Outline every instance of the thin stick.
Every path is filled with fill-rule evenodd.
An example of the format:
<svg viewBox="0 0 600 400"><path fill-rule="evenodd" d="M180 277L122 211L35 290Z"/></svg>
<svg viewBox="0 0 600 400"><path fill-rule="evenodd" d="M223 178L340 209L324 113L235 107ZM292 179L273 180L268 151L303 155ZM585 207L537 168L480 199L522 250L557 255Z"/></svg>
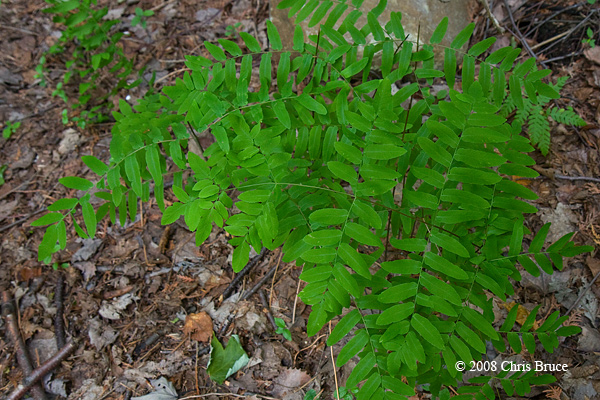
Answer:
<svg viewBox="0 0 600 400"><path fill-rule="evenodd" d="M600 271L598 271L592 280L585 288L580 294L576 300L573 304L567 311L565 315L567 315L571 313L571 312L578 304L582 299L586 293L590 290L592 286L595 282L600 276Z"/></svg>
<svg viewBox="0 0 600 400"><path fill-rule="evenodd" d="M592 181L590 182L600 183L600 178L590 177L577 177L579 176L574 177L561 175L556 175L555 173L554 177L560 179L568 180L573 181Z"/></svg>
<svg viewBox="0 0 600 400"><path fill-rule="evenodd" d="M66 358L77 348L73 342L69 342L51 358L39 367L32 371L32 373L24 379L23 383L18 386L10 395L6 400L18 400L24 396L26 392L35 387L42 378L51 372Z"/></svg>
<svg viewBox="0 0 600 400"><path fill-rule="evenodd" d="M19 365L22 370L26 381L33 372L31 361L18 327L15 317L15 309L10 294L5 291L2 294L2 313L5 319L8 335L11 339L15 348L15 354ZM36 400L46 400L47 398L43 387L36 381L31 383L25 391L17 399L21 397L29 390L31 390L33 395Z"/></svg>
<svg viewBox="0 0 600 400"><path fill-rule="evenodd" d="M536 30L544 24L560 14L568 11L572 9L577 8L583 5L588 4L586 0L585 2L578 3L555 12L542 21L538 23L528 30L526 33L527 34L532 31Z"/></svg>
<svg viewBox="0 0 600 400"><path fill-rule="evenodd" d="M246 300L260 289L261 286L268 280L272 277L275 272L277 268L276 264L268 273L249 291L244 294L241 298L241 300Z"/></svg>
<svg viewBox="0 0 600 400"><path fill-rule="evenodd" d="M272 305L273 289L275 283L275 279L277 274L277 270L280 264L283 254L281 250L280 249L280 253L275 272L272 279L271 284L269 295L269 301L268 303L270 307Z"/></svg>
<svg viewBox="0 0 600 400"><path fill-rule="evenodd" d="M545 60L544 61L545 63L549 63L562 60L566 58L573 57L577 56L581 54L581 51L576 51L578 52L573 52L569 54L561 56L555 57Z"/></svg>
<svg viewBox="0 0 600 400"><path fill-rule="evenodd" d="M199 375L198 368L199 348L199 344L196 340L196 351L195 370L195 380L196 390L196 394L200 394L199 385Z"/></svg>
<svg viewBox="0 0 600 400"><path fill-rule="evenodd" d="M4 25L2 25L4 24L0 25L0 29L3 29L15 31L35 36L39 36L39 34L29 30L21 28Z"/></svg>
<svg viewBox="0 0 600 400"><path fill-rule="evenodd" d="M264 290L260 290L259 293L260 299L263 306L267 314L267 318L272 326L274 331L276 331L278 327L274 320L274 318L268 302L267 301L266 296L264 292Z"/></svg>
<svg viewBox="0 0 600 400"><path fill-rule="evenodd" d="M333 351L333 346L330 346L330 351L332 363L332 367L334 372L334 378L337 396L337 400L338 399L340 398L339 393L339 388L337 374L337 370L335 364L334 356ZM332 332L331 325L331 321L329 321L329 332L330 336Z"/></svg>
<svg viewBox="0 0 600 400"><path fill-rule="evenodd" d="M565 31L553 37L535 45L531 47L532 49L533 50L534 50L545 45L546 44L550 43L567 35L571 33L569 31Z"/></svg>
<svg viewBox="0 0 600 400"><path fill-rule="evenodd" d="M544 42L533 47L532 49L539 47L543 44L548 43L552 41L557 40L549 46L542 51L546 52L555 46L559 43L564 40L583 25L595 14L597 10L593 10L589 15L573 28L568 31L554 37Z"/></svg>
<svg viewBox="0 0 600 400"><path fill-rule="evenodd" d="M158 79L154 82L154 88L160 82L167 79L172 76L181 72L187 71L191 71L190 70L188 67L173 71L162 77Z"/></svg>
<svg viewBox="0 0 600 400"><path fill-rule="evenodd" d="M150 9L150 10L155 11L157 11L166 6L178 0L170 0L166 2L156 6Z"/></svg>
<svg viewBox="0 0 600 400"><path fill-rule="evenodd" d="M501 27L498 21L492 12L489 5L488 0L480 0L480 1L483 5L486 11L486 13L489 19L490 19L500 35L504 34L505 31L503 27Z"/></svg>
<svg viewBox="0 0 600 400"><path fill-rule="evenodd" d="M64 314L64 303L63 299L64 295L64 275L62 271L58 271L58 277L55 292L55 297L56 313L54 317L54 321L55 333L58 351L66 345L66 338L65 334L63 314Z"/></svg>
<svg viewBox="0 0 600 400"><path fill-rule="evenodd" d="M515 30L516 36L526 49L530 56L537 60L537 56L527 42L520 31L515 21L513 16L512 11L508 3L508 0L504 0L504 4L506 9L507 9L508 14L513 27Z"/></svg>
<svg viewBox="0 0 600 400"><path fill-rule="evenodd" d="M7 225L0 228L0 233L5 231L17 225L19 225L26 221L33 216L38 214L44 211L46 211L46 207L43 207L43 208L33 212L22 218L12 223Z"/></svg>
<svg viewBox="0 0 600 400"><path fill-rule="evenodd" d="M261 287L275 272L277 268L277 265L272 268L267 273L251 290L245 293L240 297L240 301L245 301L257 291L261 288ZM237 310L236 310L230 314L223 324L219 331L218 337L222 337L225 333L235 318L237 314Z"/></svg>
<svg viewBox="0 0 600 400"><path fill-rule="evenodd" d="M297 305L298 295L301 283L301 281L302 280L298 279L298 283L296 293L294 300L293 312L292 319L292 326L295 322L296 310Z"/></svg>
<svg viewBox="0 0 600 400"><path fill-rule="evenodd" d="M224 300L231 296L231 295L241 281L256 264L266 255L267 249L263 247L260 253L256 256L238 273L236 275L232 281L229 285L224 291L222 295L223 299Z"/></svg>
<svg viewBox="0 0 600 400"><path fill-rule="evenodd" d="M197 136L195 131L192 126L190 122L188 122L188 127L189 127L191 131L191 135L192 135L194 139L196 144L201 152L201 153L200 157L204 160L206 161L206 159L204 156L204 150L199 140L199 137Z"/></svg>

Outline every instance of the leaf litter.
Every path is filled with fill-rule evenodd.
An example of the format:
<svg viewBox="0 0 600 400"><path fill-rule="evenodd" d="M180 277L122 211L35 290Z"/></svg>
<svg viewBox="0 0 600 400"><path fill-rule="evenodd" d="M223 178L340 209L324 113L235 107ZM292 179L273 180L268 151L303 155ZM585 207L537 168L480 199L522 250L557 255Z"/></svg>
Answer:
<svg viewBox="0 0 600 400"><path fill-rule="evenodd" d="M309 308L296 301L298 267L282 264L272 283L265 284L274 316L290 321L294 342L287 342L270 330L257 295L242 303L220 303L219 296L231 281L231 268L227 261L231 254L225 233L215 231L200 248L186 238L191 233L176 224L174 233L163 250L159 245L163 230L155 209L143 208L143 219L122 228L109 226L99 231L98 238L82 244L71 243L59 261L69 263L65 315L70 333L82 340L78 356L68 361L72 369L61 369L57 385L70 390L69 399L121 399L128 392L139 398L149 390L148 380L165 379L173 390L169 396L202 388L198 394L213 392L254 395L248 392L274 397L301 396L309 388L333 390L333 371L324 337L307 338L304 332ZM51 197L77 196L61 187L53 187L60 176L89 174L79 157L88 153L108 161L108 138L110 127L97 126L94 130L70 132L60 151L61 136L47 132L65 132L60 122L60 101L51 97L48 91L33 84L36 57L7 58L9 86L1 86L0 120L7 120L18 111L23 119L19 140L3 142L3 155L10 165L4 175L6 183L0 187L0 200L4 206L3 226L51 202ZM157 76L165 76L181 66L167 61L181 58L180 54L192 54L202 41L224 36L226 25L241 22L240 26L266 44L264 29L267 8L240 0L225 7L215 0L203 5L197 21L198 3L184 0L174 3L169 2L156 12L157 24L149 23L155 45L127 42L128 51L143 60L154 59ZM48 266L38 274L20 274L26 268L36 268L34 249L41 238L41 230L12 227L1 236L1 255L4 268L0 269L0 287L13 289L20 302L23 332L29 344L38 339L35 333L54 331L51 315L56 273ZM599 393L597 329L598 281L582 298L577 311L582 312L582 335L568 339L554 357L563 357L578 365L558 380L567 392L576 400ZM545 218L592 237L589 216L600 215L597 202L598 185L588 189L559 180L541 179L530 182L530 188L540 194L537 204L547 210ZM219 337L224 342L239 343L237 362L242 358L240 348L246 355L248 364L227 378L229 386L212 383L205 369L212 355L202 354L184 331L188 317L204 312L212 316L213 326L190 330L190 335L210 330L217 335L230 314L237 313L230 328ZM540 315L552 311L554 299L564 313L591 281L585 277L597 262L597 254L584 265L571 265L549 281L518 287L512 301L524 305L519 321L528 313L532 304L545 304ZM557 129L553 137L553 155L541 160L551 170L599 176L597 151L600 135L600 128L593 125L576 133ZM0 23L47 34L50 39L13 31L0 38L0 46L12 53L15 43L24 43L32 49L49 47L54 24L30 2L16 1L6 5ZM570 64L555 66L555 72L573 76L565 90L575 99L579 93L589 93L582 104L573 104L587 121L598 121L600 110L592 105L600 101L596 53L590 51ZM9 360L10 373L0 375L0 385L5 388L21 379L9 346L0 347L0 359ZM122 278L127 276L134 291L107 301L103 294L123 288ZM270 265L247 276L236 297L259 279ZM137 355L133 349L153 335L159 338ZM352 359L339 374L342 383L354 363ZM132 14L136 6L128 3L120 12ZM543 221L531 220L532 231L538 229ZM133 89L131 95L139 98L139 89Z"/></svg>

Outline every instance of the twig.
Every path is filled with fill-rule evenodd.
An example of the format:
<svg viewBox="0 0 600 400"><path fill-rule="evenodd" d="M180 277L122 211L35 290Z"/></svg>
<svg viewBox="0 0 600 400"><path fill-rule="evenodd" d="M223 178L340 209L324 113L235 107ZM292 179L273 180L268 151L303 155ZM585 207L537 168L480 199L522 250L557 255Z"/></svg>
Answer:
<svg viewBox="0 0 600 400"><path fill-rule="evenodd" d="M237 314L237 311L233 311L227 318L221 327L218 333L218 338L222 338L235 318Z"/></svg>
<svg viewBox="0 0 600 400"><path fill-rule="evenodd" d="M576 51L578 52L573 52L569 54L561 56L555 57L545 60L544 61L545 63L549 63L562 60L566 58L573 57L577 56L581 54L581 51Z"/></svg>
<svg viewBox="0 0 600 400"><path fill-rule="evenodd" d="M598 271L592 280L585 288L580 294L576 300L573 304L567 311L565 315L569 315L571 312L578 304L582 299L586 293L590 290L592 286L595 282L600 276L600 271Z"/></svg>
<svg viewBox="0 0 600 400"><path fill-rule="evenodd" d="M553 43L541 51L544 53L551 49L559 43L564 40L583 25L595 14L596 10L593 10L589 15L573 28L565 32L537 45L532 47L532 49L539 47L544 44L554 41Z"/></svg>
<svg viewBox="0 0 600 400"><path fill-rule="evenodd" d="M35 36L39 36L39 34L29 30L21 28L3 25L0 25L0 29L3 29L15 31L31 35Z"/></svg>
<svg viewBox="0 0 600 400"><path fill-rule="evenodd" d="M190 69L186 67L186 68L179 69L171 72L164 76L158 79L154 82L154 88L160 82L167 79L172 76L185 71L190 71Z"/></svg>
<svg viewBox="0 0 600 400"><path fill-rule="evenodd" d="M277 274L277 269L279 266L283 256L283 252L280 250L279 258L277 262L277 267L272 279L269 294L269 302L268 300L269 307L271 306L272 302L273 292L273 288L275 283L275 279Z"/></svg>
<svg viewBox="0 0 600 400"><path fill-rule="evenodd" d="M505 31L503 27L501 26L496 18L493 14L491 10L489 5L488 0L480 0L480 1L483 5L486 11L488 18L490 19L500 35L504 34Z"/></svg>
<svg viewBox="0 0 600 400"><path fill-rule="evenodd" d="M4 226L0 228L0 233L5 231L15 226L19 225L23 223L33 216L34 216L44 211L46 211L46 207L43 207L43 208L33 212L22 218L8 225Z"/></svg>
<svg viewBox="0 0 600 400"><path fill-rule="evenodd" d="M170 4L178 0L169 0L154 7L149 10L153 11L157 11Z"/></svg>
<svg viewBox="0 0 600 400"><path fill-rule="evenodd" d="M22 383L11 393L7 400L18 400L24 396L27 391L34 388L42 378L51 372L67 357L77 348L73 342L69 342L51 358L39 367L32 371L30 375L26 377Z"/></svg>
<svg viewBox="0 0 600 400"><path fill-rule="evenodd" d="M5 291L2 294L2 313L5 319L8 335L11 339L15 348L15 354L19 365L22 370L26 381L33 372L32 364L26 348L15 319L15 309L10 294ZM21 397L29 390L31 390L33 395L36 400L43 400L47 399L45 392L41 385L33 381L29 388L23 392L20 397L15 397L16 400Z"/></svg>
<svg viewBox="0 0 600 400"><path fill-rule="evenodd" d="M299 289L300 289L301 281L302 280L298 279L298 283L296 293L294 300L293 312L292 317L292 325L295 323L296 309L298 297Z"/></svg>
<svg viewBox="0 0 600 400"><path fill-rule="evenodd" d="M339 393L339 388L337 376L337 371L334 358L333 350L333 346L330 346L330 350L331 356L332 366L334 373L334 377L336 390L337 398L338 399L340 398ZM329 321L329 332L330 336L332 332L331 325L331 321Z"/></svg>
<svg viewBox="0 0 600 400"><path fill-rule="evenodd" d="M512 25L515 30L516 36L526 49L530 56L537 60L537 56L529 45L517 26L513 16L512 11L508 3L508 0L504 0L504 4L510 19Z"/></svg>
<svg viewBox="0 0 600 400"><path fill-rule="evenodd" d="M267 301L266 296L262 288L259 292L260 299L262 304L264 308L267 313L267 318L275 331L277 331L277 324L276 324L271 310L268 302Z"/></svg>
<svg viewBox="0 0 600 400"><path fill-rule="evenodd" d="M196 144L201 152L200 158L201 157L205 162L206 160L206 158L204 156L204 150L197 135L190 122L188 122L188 127L189 127L191 131L191 135L192 135Z"/></svg>
<svg viewBox="0 0 600 400"><path fill-rule="evenodd" d="M581 177L577 176L575 177L560 175L555 174L554 177L560 179L568 180L573 181L588 181L598 183L600 183L600 178L590 177Z"/></svg>
<svg viewBox="0 0 600 400"><path fill-rule="evenodd" d="M277 269L278 265L275 265L275 266L271 268L259 282L249 291L244 294L241 298L241 300L246 300L260 289L260 288L265 282L271 278Z"/></svg>
<svg viewBox="0 0 600 400"><path fill-rule="evenodd" d="M160 338L159 334L155 332L149 337L144 341L139 343L134 349L133 354L132 354L134 359L135 359L147 348L151 346Z"/></svg>
<svg viewBox="0 0 600 400"><path fill-rule="evenodd" d="M55 292L55 297L56 313L54 317L54 321L55 333L57 345L58 350L62 349L66 344L66 340L63 315L64 315L64 303L63 299L64 295L64 275L62 271L58 271L58 277Z"/></svg>
<svg viewBox="0 0 600 400"><path fill-rule="evenodd" d="M568 31L566 31L544 41L533 46L532 45L532 50L534 50L545 45L563 37L571 33Z"/></svg>
<svg viewBox="0 0 600 400"><path fill-rule="evenodd" d="M538 23L527 31L526 34L527 34L532 31L536 30L544 24L560 14L568 11L575 8L578 8L583 5L588 4L587 0L586 2L581 2L565 8L555 12L542 21Z"/></svg>
<svg viewBox="0 0 600 400"><path fill-rule="evenodd" d="M222 295L223 299L224 300L231 296L231 295L241 281L248 273L258 262L261 259L266 255L267 249L263 247L260 253L256 256L238 273L236 275L232 281L229 285L224 291Z"/></svg>
<svg viewBox="0 0 600 400"><path fill-rule="evenodd" d="M128 293L135 288L134 287L133 285L128 285L122 288L110 291L104 292L102 296L104 300L109 300L115 298L115 297L119 297Z"/></svg>
<svg viewBox="0 0 600 400"><path fill-rule="evenodd" d="M257 291L258 291L265 282L272 277L277 269L278 265L273 266L254 287L240 297L240 301L245 301ZM237 311L230 314L223 324L219 331L218 336L221 337L225 334L227 330L237 315Z"/></svg>

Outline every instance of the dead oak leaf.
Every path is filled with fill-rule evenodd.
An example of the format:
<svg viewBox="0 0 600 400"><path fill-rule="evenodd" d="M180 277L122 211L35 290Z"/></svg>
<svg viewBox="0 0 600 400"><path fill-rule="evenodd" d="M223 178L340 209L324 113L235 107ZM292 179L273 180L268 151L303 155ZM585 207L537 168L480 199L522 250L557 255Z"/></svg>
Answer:
<svg viewBox="0 0 600 400"><path fill-rule="evenodd" d="M189 314L186 318L185 324L183 330L186 335L190 335L191 338L199 342L207 343L211 339L213 330L213 323L211 317L205 312L199 312L201 313Z"/></svg>
<svg viewBox="0 0 600 400"><path fill-rule="evenodd" d="M310 381L310 376L305 372L299 369L292 369L286 368L274 381L274 386L272 393L275 397L279 398L283 398L288 394L292 393L296 391L301 387L306 384Z"/></svg>

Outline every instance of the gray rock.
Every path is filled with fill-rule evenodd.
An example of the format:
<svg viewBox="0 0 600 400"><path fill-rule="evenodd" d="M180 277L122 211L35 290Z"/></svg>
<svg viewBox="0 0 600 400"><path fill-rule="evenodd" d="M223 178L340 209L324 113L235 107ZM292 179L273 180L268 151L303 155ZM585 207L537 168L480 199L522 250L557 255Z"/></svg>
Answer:
<svg viewBox="0 0 600 400"><path fill-rule="evenodd" d="M452 0L448 1L434 0L388 0L386 9L378 19L383 27L389 20L391 12L401 12L404 31L410 36L408 40L416 41L418 36L420 43L428 43L431 36L440 21L447 16L449 20L448 27L445 37L440 46L436 48L436 61L440 62L444 47L449 45L456 35L467 25L471 22L470 15L470 5L475 0ZM288 17L289 9L280 10L275 7L282 0L270 0L271 20L276 26L282 39L285 49L291 50L295 24ZM377 6L379 0L365 0L361 8L364 13L357 23L359 28L366 24L366 11L373 9ZM306 37L318 34L318 26L308 28L309 17L301 23ZM354 8L350 6L338 21L337 28L345 16ZM458 57L459 62L462 57Z"/></svg>

